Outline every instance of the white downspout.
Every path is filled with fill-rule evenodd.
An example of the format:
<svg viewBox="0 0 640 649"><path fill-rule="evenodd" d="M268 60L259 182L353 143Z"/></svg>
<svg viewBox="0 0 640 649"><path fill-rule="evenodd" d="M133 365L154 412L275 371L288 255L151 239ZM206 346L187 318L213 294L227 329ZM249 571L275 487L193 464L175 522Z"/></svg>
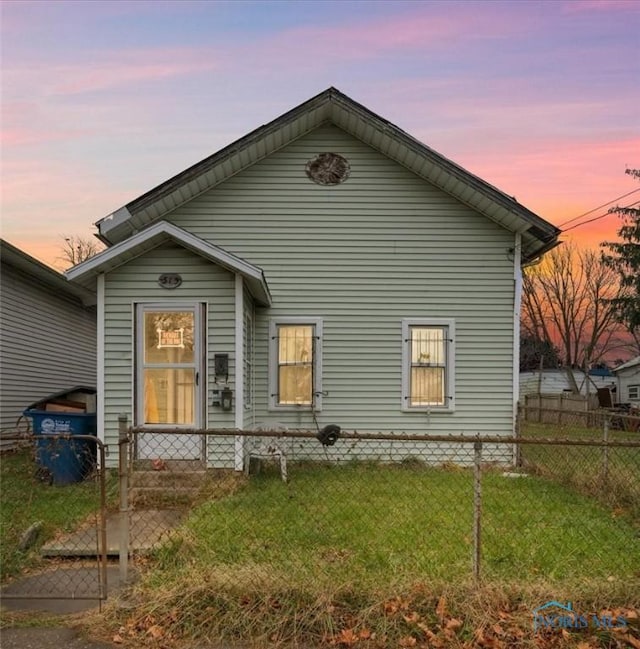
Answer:
<svg viewBox="0 0 640 649"><path fill-rule="evenodd" d="M515 431L515 425L518 408L520 379L519 374L520 332L520 319L522 295L522 287L523 283L521 261L521 235L516 232L515 237L514 256L513 260L514 268L514 292L513 335L513 431Z"/></svg>
<svg viewBox="0 0 640 649"><path fill-rule="evenodd" d="M105 393L105 378L104 374L105 368L105 275L101 272L97 277L97 313L96 368L97 378L96 387L97 391L96 398L96 414L97 436L100 441L105 442L105 405L104 401Z"/></svg>
<svg viewBox="0 0 640 649"><path fill-rule="evenodd" d="M235 400L235 429L243 430L244 422L244 319L244 285L242 276L238 272L235 276ZM234 442L234 470L243 472L244 466L244 437L236 435Z"/></svg>

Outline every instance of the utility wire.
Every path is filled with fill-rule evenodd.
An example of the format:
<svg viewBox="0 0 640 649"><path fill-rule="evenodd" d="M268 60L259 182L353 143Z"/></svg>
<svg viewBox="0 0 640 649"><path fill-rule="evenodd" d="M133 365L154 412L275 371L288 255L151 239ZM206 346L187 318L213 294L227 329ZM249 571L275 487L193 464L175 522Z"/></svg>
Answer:
<svg viewBox="0 0 640 649"><path fill-rule="evenodd" d="M564 233L579 227L593 222L611 215L614 212L607 212L603 214L583 222L574 225L568 228L562 230L562 233ZM621 209L627 209L635 206L640 204L640 200L636 202L628 205ZM634 191L639 191L638 189ZM568 223L572 221L568 221Z"/></svg>
<svg viewBox="0 0 640 649"><path fill-rule="evenodd" d="M613 199L605 203L586 212L571 219L560 224L558 227L562 228L562 227L594 212L605 207L610 204L627 197L639 191L640 189L635 189L623 195Z"/></svg>

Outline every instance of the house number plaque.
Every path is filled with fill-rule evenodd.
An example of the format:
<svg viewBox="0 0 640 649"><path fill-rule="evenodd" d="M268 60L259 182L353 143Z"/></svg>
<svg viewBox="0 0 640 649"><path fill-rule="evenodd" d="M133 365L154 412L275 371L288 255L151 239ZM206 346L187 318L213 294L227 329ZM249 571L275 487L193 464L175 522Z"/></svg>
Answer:
<svg viewBox="0 0 640 649"><path fill-rule="evenodd" d="M174 273L164 273L159 276L158 280L158 284L162 287L166 289L174 289L178 287L182 284L182 278L180 274Z"/></svg>

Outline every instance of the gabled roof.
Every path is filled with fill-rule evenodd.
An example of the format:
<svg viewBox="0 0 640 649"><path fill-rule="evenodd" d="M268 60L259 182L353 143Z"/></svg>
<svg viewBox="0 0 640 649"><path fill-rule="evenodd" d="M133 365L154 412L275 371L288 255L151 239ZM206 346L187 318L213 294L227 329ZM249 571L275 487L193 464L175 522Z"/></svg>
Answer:
<svg viewBox="0 0 640 649"><path fill-rule="evenodd" d="M441 155L339 91L332 87L262 126L146 193L96 223L99 238L109 246L120 242L163 217L176 208L325 123L330 122L413 172L506 229L522 235L522 260L530 261L558 244L559 229L521 205L517 201Z"/></svg>
<svg viewBox="0 0 640 649"><path fill-rule="evenodd" d="M271 303L271 296L262 270L217 246L211 244L188 232L166 221L161 221L117 244L66 271L67 278L83 286L93 286L98 274L109 272L167 241L174 241L210 261L244 277L251 293L259 304L268 307Z"/></svg>
<svg viewBox="0 0 640 649"><path fill-rule="evenodd" d="M70 283L64 275L34 258L5 240L0 239L0 258L3 264L14 268L30 278L36 281L55 293L84 305L89 305L95 303L95 295L92 290Z"/></svg>
<svg viewBox="0 0 640 649"><path fill-rule="evenodd" d="M612 371L614 373L640 365L640 355L634 358L613 369Z"/></svg>

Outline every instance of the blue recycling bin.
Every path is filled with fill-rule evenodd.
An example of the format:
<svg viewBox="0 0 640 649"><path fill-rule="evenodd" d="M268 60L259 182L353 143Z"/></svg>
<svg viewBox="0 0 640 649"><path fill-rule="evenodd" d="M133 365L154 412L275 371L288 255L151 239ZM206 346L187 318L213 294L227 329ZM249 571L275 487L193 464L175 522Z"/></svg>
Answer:
<svg viewBox="0 0 640 649"><path fill-rule="evenodd" d="M87 439L72 439L77 435L96 435L96 413L55 412L31 409L27 409L22 413L33 420L33 434L41 436L36 439L36 461L39 467L39 474L45 480L55 485L66 485L80 482L86 478L96 465L96 444ZM57 437L59 435L69 435L68 439Z"/></svg>

